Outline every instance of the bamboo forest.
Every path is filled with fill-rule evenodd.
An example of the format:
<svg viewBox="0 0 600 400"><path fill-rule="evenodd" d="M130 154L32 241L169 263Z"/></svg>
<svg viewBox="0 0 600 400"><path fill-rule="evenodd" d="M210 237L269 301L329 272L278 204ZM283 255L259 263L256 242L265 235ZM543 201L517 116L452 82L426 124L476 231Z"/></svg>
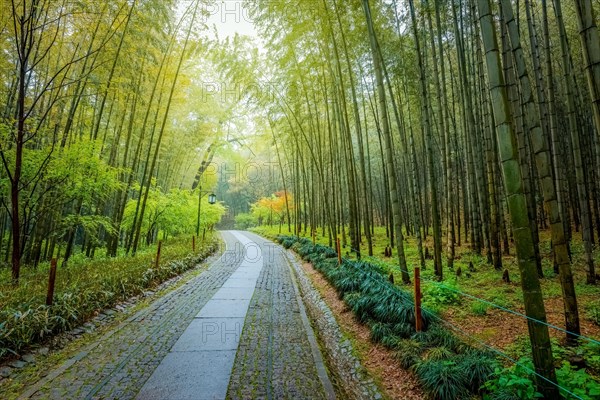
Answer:
<svg viewBox="0 0 600 400"><path fill-rule="evenodd" d="M600 0L0 0L0 399L516 399L600 399Z"/></svg>

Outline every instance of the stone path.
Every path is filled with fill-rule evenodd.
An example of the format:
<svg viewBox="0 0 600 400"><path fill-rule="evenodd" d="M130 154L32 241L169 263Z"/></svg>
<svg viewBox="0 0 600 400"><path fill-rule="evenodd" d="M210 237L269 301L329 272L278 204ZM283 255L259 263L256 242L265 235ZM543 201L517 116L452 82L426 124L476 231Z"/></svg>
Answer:
<svg viewBox="0 0 600 400"><path fill-rule="evenodd" d="M335 397L295 284L294 277L280 247L253 234L232 231L222 233L228 250L203 273L140 311L72 358L49 373L46 378L29 388L20 398L49 399L244 399L256 398L325 399Z"/></svg>
<svg viewBox="0 0 600 400"><path fill-rule="evenodd" d="M296 288L293 276L282 248L251 233L244 233L261 246L265 265L259 277L246 319L232 374L227 397L231 399L313 399L334 398L332 386L324 370L322 359Z"/></svg>

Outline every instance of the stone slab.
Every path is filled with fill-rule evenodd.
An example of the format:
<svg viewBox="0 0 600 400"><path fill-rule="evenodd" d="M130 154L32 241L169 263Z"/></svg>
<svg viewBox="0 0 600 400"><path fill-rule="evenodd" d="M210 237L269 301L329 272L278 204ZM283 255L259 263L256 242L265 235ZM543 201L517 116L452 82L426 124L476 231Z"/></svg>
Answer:
<svg viewBox="0 0 600 400"><path fill-rule="evenodd" d="M261 269L256 269L244 271L238 269L237 271L233 273L229 279L245 279L252 280L256 281L258 278L260 274Z"/></svg>
<svg viewBox="0 0 600 400"><path fill-rule="evenodd" d="M255 288L256 284L256 280L252 279L242 278L229 278L222 286L222 288Z"/></svg>
<svg viewBox="0 0 600 400"><path fill-rule="evenodd" d="M210 299L197 315L196 318L244 318L247 312L250 300L224 300Z"/></svg>
<svg viewBox="0 0 600 400"><path fill-rule="evenodd" d="M222 399L226 397L229 379L235 358L236 350L222 351L178 352L172 352L167 355L141 390L136 399L141 400L205 400Z"/></svg>
<svg viewBox="0 0 600 400"><path fill-rule="evenodd" d="M188 327L173 347L171 351L176 352L228 350L237 350L244 323L244 318L216 318L212 319L208 318L201 318L193 320Z"/></svg>
<svg viewBox="0 0 600 400"><path fill-rule="evenodd" d="M233 288L223 287L216 292L212 299L217 300L250 300L254 292L254 287L249 287Z"/></svg>

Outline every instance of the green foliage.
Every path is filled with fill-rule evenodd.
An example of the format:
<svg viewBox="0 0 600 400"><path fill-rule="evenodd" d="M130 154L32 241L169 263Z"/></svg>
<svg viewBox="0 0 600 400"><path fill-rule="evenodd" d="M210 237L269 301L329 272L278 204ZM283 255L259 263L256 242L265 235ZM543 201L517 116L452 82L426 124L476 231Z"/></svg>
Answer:
<svg viewBox="0 0 600 400"><path fill-rule="evenodd" d="M503 399L530 399L541 398L540 394L536 392L535 383L534 366L530 358L521 358L518 364L503 368L496 367L493 377L484 384L483 388L486 392L484 399L496 400ZM574 394L580 398L586 400L590 400L600 398L600 384L584 369L575 369L568 361L563 361L560 368L556 369L556 374L558 383L562 395L569 399L569 392Z"/></svg>
<svg viewBox="0 0 600 400"><path fill-rule="evenodd" d="M410 293L392 284L387 278L388 267L368 262L345 260L338 266L335 252L321 244L313 245L310 240L278 235L277 240L285 247L294 249L303 259L312 261L316 269L320 271L338 292L339 296L351 308L358 320L369 325L371 333L371 340L394 350L395 357L403 368L414 368L426 392L432 397L438 399L455 399L468 398L479 391L484 382L488 381L497 363L492 354L476 350L459 340L452 332L431 320L432 313L425 308L423 315L425 332L415 333L415 317L414 302ZM432 297L445 304L456 302L458 297L456 293L436 284L430 292Z"/></svg>
<svg viewBox="0 0 600 400"><path fill-rule="evenodd" d="M346 293L343 297L343 301L352 309L354 306L360 299L362 295L359 293Z"/></svg>
<svg viewBox="0 0 600 400"><path fill-rule="evenodd" d="M542 397L537 391L534 383L530 376L530 371L533 370L533 364L530 359L521 359L518 364L512 366L507 368L496 367L493 375L491 379L484 383L483 388L485 391L484 400L529 400Z"/></svg>
<svg viewBox="0 0 600 400"><path fill-rule="evenodd" d="M328 278L333 280L337 280L338 285L337 288L340 298L344 297L346 293L358 292L360 288L360 283L355 275L346 275L342 269L337 269L328 274ZM343 276L338 277L334 276L338 274Z"/></svg>
<svg viewBox="0 0 600 400"><path fill-rule="evenodd" d="M600 301L594 301L587 305L586 310L587 317L593 322L595 323L595 324L600 326Z"/></svg>
<svg viewBox="0 0 600 400"><path fill-rule="evenodd" d="M397 336L392 334L393 335L384 336L381 342L384 346L390 349L396 349L399 345L400 341L404 340L403 339Z"/></svg>
<svg viewBox="0 0 600 400"><path fill-rule="evenodd" d="M532 371L534 370L533 363L530 358L523 358L519 360L519 364L504 368L495 367L493 378L484 383L483 388L486 392L484 399L494 400L523 399L532 399L541 398L540 394L536 392L535 385L535 377ZM556 376L558 384L561 388L561 394L567 398L569 398L567 391L572 393L582 399L587 400L596 399L600 397L600 384L583 369L575 369L567 361L563 361L561 367L556 370Z"/></svg>
<svg viewBox="0 0 600 400"><path fill-rule="evenodd" d="M73 328L88 319L95 311L113 306L117 302L141 293L145 289L180 274L196 265L216 248L216 243L212 240L202 244L198 253L191 255L189 237L184 240L170 241L164 243L159 268L154 267L155 248L145 252L140 252L135 258L127 257L104 260L86 260L82 263L74 262L58 270L54 305L50 307L45 306L45 299L48 269L47 265L36 271L25 270L21 285L17 288L11 287L8 273L3 273L0 278L0 359L11 354L16 354L31 344L41 341L53 334Z"/></svg>
<svg viewBox="0 0 600 400"><path fill-rule="evenodd" d="M236 229L245 230L246 230L257 225L257 221L255 217L252 215L248 213L242 213L235 216L235 225Z"/></svg>
<svg viewBox="0 0 600 400"><path fill-rule="evenodd" d="M440 361L450 359L453 355L452 351L446 347L442 346L438 347L434 347L427 350L424 356L424 360Z"/></svg>
<svg viewBox="0 0 600 400"><path fill-rule="evenodd" d="M407 369L411 368L421 361L421 357L424 350L423 344L416 340L407 339L400 341L397 345L397 350L395 353L395 357L399 362L402 368Z"/></svg>
<svg viewBox="0 0 600 400"><path fill-rule="evenodd" d="M600 399L600 383L599 383L587 373L585 369L574 369L569 362L564 361L561 366L561 367L556 370L557 379L560 386L584 400ZM568 397L568 393L561 389L561 393L566 397Z"/></svg>
<svg viewBox="0 0 600 400"><path fill-rule="evenodd" d="M198 192L191 192L187 190L174 189L165 194L160 188L155 187L150 190L142 223L142 232L146 233L152 229L159 229L172 236L186 233L190 234L195 232L198 214ZM207 196L203 196L201 205L200 228L208 228L218 223L226 211L224 206L219 203L209 205ZM137 200L133 199L126 203L122 227L131 230L137 205Z"/></svg>
<svg viewBox="0 0 600 400"><path fill-rule="evenodd" d="M481 316L487 315L487 311L489 307L486 303L484 303L477 301L473 301L471 305L471 312L476 315Z"/></svg>
<svg viewBox="0 0 600 400"><path fill-rule="evenodd" d="M441 400L450 400L467 399L472 396L468 389L469 385L468 376L466 372L461 365L452 359L448 360L430 360L428 359L417 364L415 368L415 372L424 388L433 398Z"/></svg>
<svg viewBox="0 0 600 400"><path fill-rule="evenodd" d="M489 352L476 349L467 349L464 353L459 362L460 366L466 371L470 385L470 390L475 393L478 393L482 385L490 379L499 364L493 354Z"/></svg>
<svg viewBox="0 0 600 400"><path fill-rule="evenodd" d="M466 348L466 345L462 342L450 331L439 325L435 325L426 331L416 334L414 337L424 343L425 346L429 348L436 347L444 347L450 349L455 352L460 353Z"/></svg>
<svg viewBox="0 0 600 400"><path fill-rule="evenodd" d="M101 142L97 141L82 140L77 142L60 152L53 152L52 157L48 165L48 171L44 178L52 183L61 182L61 194L66 202L77 198L82 199L85 206L91 207L96 198L107 199L115 190L123 188L123 184L119 180L119 174L121 170L110 166L100 158Z"/></svg>
<svg viewBox="0 0 600 400"><path fill-rule="evenodd" d="M577 355L581 355L585 360L587 365L598 375L600 372L600 345L586 341L582 341L579 345L571 349L577 353Z"/></svg>
<svg viewBox="0 0 600 400"><path fill-rule="evenodd" d="M287 239L281 242L284 248L289 249L292 245L296 243L297 242L293 239Z"/></svg>
<svg viewBox="0 0 600 400"><path fill-rule="evenodd" d="M439 284L441 283L431 282L425 288L423 292L423 304L434 306L459 304L461 299L459 293L458 295L456 285L449 283Z"/></svg>
<svg viewBox="0 0 600 400"><path fill-rule="evenodd" d="M373 324L372 323L371 327L371 340L376 343L381 342L387 337L392 335L392 330L389 324L381 323L382 322L377 322Z"/></svg>

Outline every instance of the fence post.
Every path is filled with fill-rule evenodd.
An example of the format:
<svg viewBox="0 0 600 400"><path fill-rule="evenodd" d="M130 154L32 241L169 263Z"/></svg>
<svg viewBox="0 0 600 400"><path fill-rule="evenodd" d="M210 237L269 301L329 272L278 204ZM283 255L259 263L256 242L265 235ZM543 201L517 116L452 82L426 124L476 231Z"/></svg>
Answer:
<svg viewBox="0 0 600 400"><path fill-rule="evenodd" d="M50 271L49 276L49 282L47 294L46 303L47 306L51 306L53 304L53 300L55 285L56 273L57 265L57 261L54 257L51 261Z"/></svg>
<svg viewBox="0 0 600 400"><path fill-rule="evenodd" d="M340 243L340 239L338 236L336 243L337 249L338 261L338 265L340 265L342 264L341 247Z"/></svg>
<svg viewBox="0 0 600 400"><path fill-rule="evenodd" d="M162 241L159 241L158 244L157 253L156 257L155 268L157 268L157 270L159 266L159 262L161 253Z"/></svg>
<svg viewBox="0 0 600 400"><path fill-rule="evenodd" d="M192 240L192 247L194 254L195 252L196 245L195 240L195 235L193 235Z"/></svg>
<svg viewBox="0 0 600 400"><path fill-rule="evenodd" d="M415 328L417 332L422 332L422 324L423 324L422 320L421 299L421 290L420 271L420 267L414 267L414 278L415 300Z"/></svg>

